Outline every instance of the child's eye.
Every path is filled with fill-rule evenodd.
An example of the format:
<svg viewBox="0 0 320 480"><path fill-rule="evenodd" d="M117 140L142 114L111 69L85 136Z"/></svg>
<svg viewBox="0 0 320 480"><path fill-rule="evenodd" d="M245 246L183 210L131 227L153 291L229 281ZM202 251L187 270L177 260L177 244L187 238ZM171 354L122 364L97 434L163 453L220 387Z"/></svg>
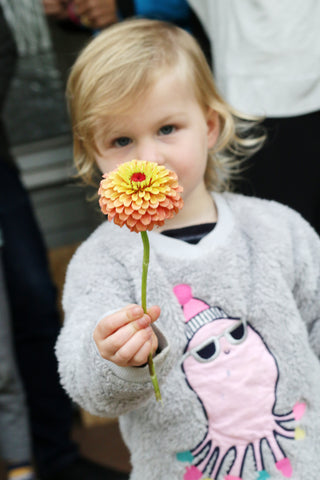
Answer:
<svg viewBox="0 0 320 480"><path fill-rule="evenodd" d="M164 126L159 129L159 133L163 135L169 135L175 131L175 127L172 125L166 125Z"/></svg>
<svg viewBox="0 0 320 480"><path fill-rule="evenodd" d="M113 145L117 147L124 147L130 144L132 140L128 137L119 137L113 141Z"/></svg>

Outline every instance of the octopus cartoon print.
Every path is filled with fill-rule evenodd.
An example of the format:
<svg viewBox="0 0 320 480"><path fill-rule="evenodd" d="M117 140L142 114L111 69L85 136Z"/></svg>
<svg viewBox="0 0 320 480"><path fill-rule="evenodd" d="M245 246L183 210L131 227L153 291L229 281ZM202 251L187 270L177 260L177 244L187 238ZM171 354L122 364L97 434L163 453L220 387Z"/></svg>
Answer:
<svg viewBox="0 0 320 480"><path fill-rule="evenodd" d="M279 437L290 439L302 439L306 433L296 423L294 428L285 428L284 423L302 419L306 406L304 402L297 402L290 411L282 415L276 414L276 391L279 375L277 362L257 331L243 318L232 318L219 307L211 307L201 300L193 298L190 286L185 284L174 286L174 292L182 307L185 319L187 344L181 363L188 385L196 394L201 403L207 419L207 431L202 441L191 450L177 453L177 460L186 464L183 480L205 480L222 478L226 480L241 480L248 451L251 449L256 467L256 479L261 480L271 478L271 473L265 470L262 446L262 441L266 441L274 459L275 471L289 479L293 473L291 463L279 443ZM223 477L219 476L224 463L232 452L232 462L227 475Z"/></svg>

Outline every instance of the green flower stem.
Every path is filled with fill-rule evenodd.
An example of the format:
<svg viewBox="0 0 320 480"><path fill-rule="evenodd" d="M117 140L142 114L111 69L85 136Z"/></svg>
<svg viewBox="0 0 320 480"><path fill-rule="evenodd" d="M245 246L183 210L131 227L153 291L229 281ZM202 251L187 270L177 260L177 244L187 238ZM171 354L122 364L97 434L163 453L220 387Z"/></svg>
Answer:
<svg viewBox="0 0 320 480"><path fill-rule="evenodd" d="M143 309L146 314L147 312L147 279L149 262L150 254L150 247L149 242L148 235L146 231L141 231L141 236L143 243L143 260L142 271L141 294L141 304Z"/></svg>
<svg viewBox="0 0 320 480"><path fill-rule="evenodd" d="M150 252L150 246L147 231L141 231L141 236L143 243L143 261L142 270L141 293L141 304L143 309L146 314L147 312L147 279L149 262ZM152 353L150 353L148 359L149 372L154 389L156 398L157 401L161 401L161 395L159 386L158 381L155 370Z"/></svg>

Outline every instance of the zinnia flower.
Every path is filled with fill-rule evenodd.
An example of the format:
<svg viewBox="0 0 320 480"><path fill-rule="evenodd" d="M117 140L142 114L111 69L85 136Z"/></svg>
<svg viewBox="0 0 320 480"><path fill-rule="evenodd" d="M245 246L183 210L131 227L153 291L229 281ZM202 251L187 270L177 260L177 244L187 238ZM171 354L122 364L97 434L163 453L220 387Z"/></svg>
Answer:
<svg viewBox="0 0 320 480"><path fill-rule="evenodd" d="M100 184L99 193L100 197L99 202L102 212L108 215L108 219L121 227L125 224L131 231L140 232L153 229L155 225L162 226L165 220L173 217L183 207L183 201L180 195L183 189L178 183L177 175L164 167L152 162L134 160L121 164L118 168L108 173L103 175L103 179Z"/></svg>
<svg viewBox="0 0 320 480"><path fill-rule="evenodd" d="M180 195L183 189L178 183L177 174L153 162L133 160L122 164L116 169L107 174L103 175L98 193L100 197L99 202L102 212L108 215L108 219L121 227L125 224L130 230L141 234L143 245L142 279L141 286L141 304L145 313L147 312L147 303L146 299L148 267L149 263L149 242L147 230L152 230L155 225L162 226L165 220L173 217L183 205L183 201ZM148 359L149 372L157 401L162 399L154 366L152 353L150 353Z"/></svg>

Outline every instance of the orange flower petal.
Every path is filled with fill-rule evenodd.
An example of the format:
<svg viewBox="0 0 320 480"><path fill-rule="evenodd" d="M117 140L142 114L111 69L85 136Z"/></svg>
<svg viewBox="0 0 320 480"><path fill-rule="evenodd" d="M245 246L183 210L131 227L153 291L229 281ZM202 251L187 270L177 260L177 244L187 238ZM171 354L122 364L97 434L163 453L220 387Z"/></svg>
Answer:
<svg viewBox="0 0 320 480"><path fill-rule="evenodd" d="M129 228L134 227L137 222L137 220L135 220L132 216L128 218L126 222L127 226L129 226Z"/></svg>
<svg viewBox="0 0 320 480"><path fill-rule="evenodd" d="M133 210L139 210L140 208L140 204L139 206L136 202L132 202L131 206Z"/></svg>
<svg viewBox="0 0 320 480"><path fill-rule="evenodd" d="M149 215L145 215L141 217L140 222L144 225L146 226L150 224L151 220L152 217Z"/></svg>
<svg viewBox="0 0 320 480"><path fill-rule="evenodd" d="M125 208L124 212L129 216L130 215L134 212L133 208L129 207L130 208Z"/></svg>

